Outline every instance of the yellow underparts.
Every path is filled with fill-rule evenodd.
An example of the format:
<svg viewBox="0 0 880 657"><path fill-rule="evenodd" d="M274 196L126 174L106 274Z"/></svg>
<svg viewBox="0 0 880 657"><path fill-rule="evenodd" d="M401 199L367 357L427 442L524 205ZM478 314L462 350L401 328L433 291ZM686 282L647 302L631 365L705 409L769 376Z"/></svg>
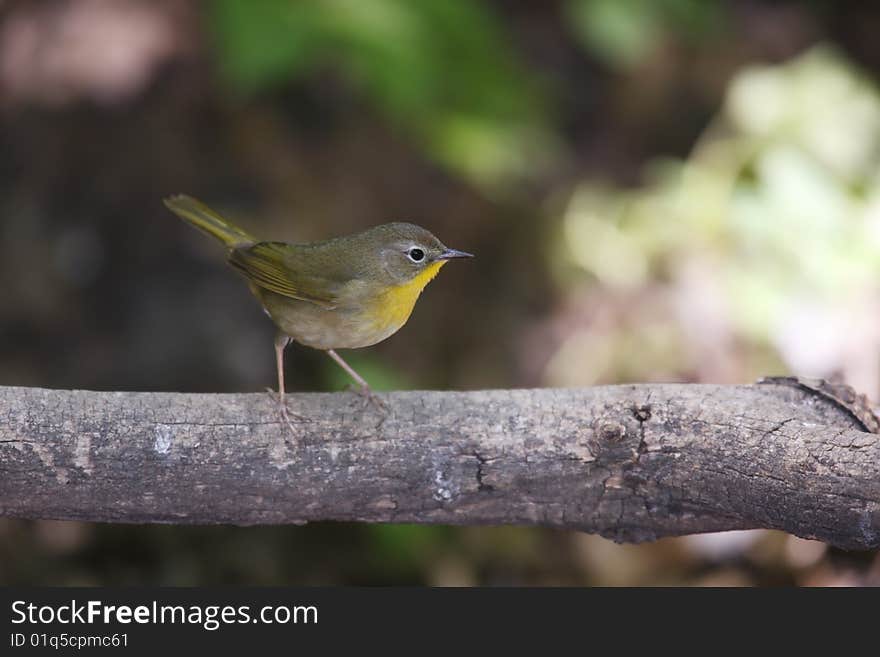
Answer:
<svg viewBox="0 0 880 657"><path fill-rule="evenodd" d="M410 281L404 284L392 287L383 293L377 305L378 310L376 319L379 326L392 326L396 329L401 327L408 319L420 294L428 283L435 277L441 268L447 261L443 260L432 263Z"/></svg>

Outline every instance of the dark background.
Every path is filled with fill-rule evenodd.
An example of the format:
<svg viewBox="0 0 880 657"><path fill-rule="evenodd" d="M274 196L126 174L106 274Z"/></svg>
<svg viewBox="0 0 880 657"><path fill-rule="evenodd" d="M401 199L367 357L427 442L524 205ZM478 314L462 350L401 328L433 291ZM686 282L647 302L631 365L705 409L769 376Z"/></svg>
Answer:
<svg viewBox="0 0 880 657"><path fill-rule="evenodd" d="M563 2L436 0L192 1L184 0L31 0L0 3L0 384L105 390L254 391L274 384L273 329L240 279L223 264L221 249L164 210L161 198L180 191L197 196L265 238L307 242L393 220L414 221L478 259L449 266L425 292L407 326L384 344L344 355L378 389L561 386L641 381L745 382L770 373L842 377L876 400L880 391L880 97L875 84L880 67L880 9L868 3L568 0ZM0 584L880 584L877 554L845 553L773 532L727 533L622 547L589 535L537 529L327 525L264 528L126 526L0 520ZM324 355L294 345L288 352L287 377L291 391L340 390L346 376Z"/></svg>

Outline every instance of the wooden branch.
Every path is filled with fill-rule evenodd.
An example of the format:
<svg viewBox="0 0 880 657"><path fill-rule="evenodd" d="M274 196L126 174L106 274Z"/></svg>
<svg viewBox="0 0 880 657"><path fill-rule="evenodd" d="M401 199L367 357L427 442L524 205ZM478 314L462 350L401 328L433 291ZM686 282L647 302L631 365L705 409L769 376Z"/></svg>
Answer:
<svg viewBox="0 0 880 657"><path fill-rule="evenodd" d="M323 520L382 522L544 525L599 533L619 541L648 541L662 536L747 528L774 528L851 549L880 548L880 437L841 400L790 380L758 385L630 385L591 388L462 392L402 392L382 395L390 410L385 416L351 393L291 395L288 406L300 416L291 429L280 422L276 406L267 394L207 395L66 391L0 387L0 516L142 523L300 523Z"/></svg>

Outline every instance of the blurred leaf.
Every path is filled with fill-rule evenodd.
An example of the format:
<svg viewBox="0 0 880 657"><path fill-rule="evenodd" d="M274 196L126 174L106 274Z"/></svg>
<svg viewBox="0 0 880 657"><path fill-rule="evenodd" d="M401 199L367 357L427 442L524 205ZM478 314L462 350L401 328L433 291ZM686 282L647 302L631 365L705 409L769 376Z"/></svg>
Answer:
<svg viewBox="0 0 880 657"><path fill-rule="evenodd" d="M233 0L215 0L211 26L220 48L220 63L224 74L241 92L248 93L282 82L299 73L310 64L321 44L319 36L321 25L318 3L304 2L286 2L279 0L256 0L246 3Z"/></svg>
<svg viewBox="0 0 880 657"><path fill-rule="evenodd" d="M249 94L299 78L334 70L360 89L391 121L406 128L434 157L478 183L493 184L507 177L528 172L553 144L543 123L536 81L517 61L493 15L482 4L461 0L374 0L368 4L354 0L315 0L311 2L291 2L287 0L256 0L244 4L235 0L214 0L212 22L222 69L230 83L242 93Z"/></svg>
<svg viewBox="0 0 880 657"><path fill-rule="evenodd" d="M374 554L384 567L397 571L411 569L423 564L431 557L432 551L439 550L457 533L453 528L446 526L438 526L407 524L381 524L368 527Z"/></svg>
<svg viewBox="0 0 880 657"><path fill-rule="evenodd" d="M563 262L582 270L615 295L648 291L655 302L665 294L678 303L639 304L636 321L625 315L588 330L573 330L560 343L547 368L549 383L570 385L627 378L646 380L688 361L687 349L698 348L689 359L697 369L709 358L717 358L719 343L750 352L735 354L741 362L761 353L768 371L779 358L792 370L820 377L842 372L863 390L880 389L880 370L862 357L880 347L880 334L875 327L880 274L880 95L875 85L840 55L827 47L817 47L782 65L745 68L731 80L724 109L700 140L686 162L669 161L654 169L655 178L641 188L623 189L586 180L572 193L561 225ZM569 270L564 270L570 287L579 284ZM685 339L684 324L690 323L690 339Z"/></svg>
<svg viewBox="0 0 880 657"><path fill-rule="evenodd" d="M692 40L711 33L722 24L718 2L709 0L569 0L565 7L569 23L585 47L614 67L623 69L630 68L644 60L670 33Z"/></svg>

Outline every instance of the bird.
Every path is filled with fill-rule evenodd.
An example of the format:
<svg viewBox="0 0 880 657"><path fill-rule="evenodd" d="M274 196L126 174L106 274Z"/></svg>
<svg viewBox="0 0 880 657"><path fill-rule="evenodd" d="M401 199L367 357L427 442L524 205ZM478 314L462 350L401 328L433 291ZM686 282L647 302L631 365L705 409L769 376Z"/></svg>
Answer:
<svg viewBox="0 0 880 657"><path fill-rule="evenodd" d="M395 222L375 226L354 234L303 244L260 240L229 221L200 201L188 195L174 195L164 199L165 206L186 222L221 242L226 248L227 262L247 280L251 291L275 325L277 331L274 343L277 375L279 409L284 420L290 425L290 416L285 401L284 350L292 341L327 353L357 384L361 393L377 402L367 382L337 353L337 349L354 349L372 346L395 334L407 322L422 291L448 261L460 258L472 258L473 254L447 247L429 231L413 223Z"/></svg>

